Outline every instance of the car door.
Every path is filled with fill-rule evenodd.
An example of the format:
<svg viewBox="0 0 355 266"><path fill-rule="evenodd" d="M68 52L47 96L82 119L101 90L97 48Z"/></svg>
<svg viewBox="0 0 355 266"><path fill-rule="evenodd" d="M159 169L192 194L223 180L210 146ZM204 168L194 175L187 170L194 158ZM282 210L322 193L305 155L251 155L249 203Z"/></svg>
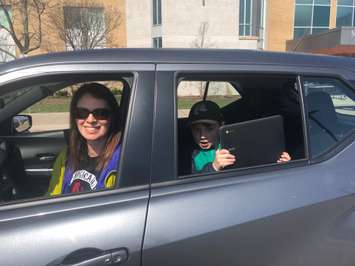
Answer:
<svg viewBox="0 0 355 266"><path fill-rule="evenodd" d="M42 65L38 61L34 67L29 60L15 71L8 71L0 77L0 91L3 86L18 82L37 82L44 79L59 78L63 75L73 75L77 78L98 75L115 75L119 76L123 73L128 73L133 77L124 133L122 153L119 168L119 188L89 193L50 198L44 196L9 202L0 206L0 231L1 265L141 265L141 247L143 238L149 192L151 143L146 140L151 139L154 95L154 65L122 64L117 64L113 62L106 64L102 62L95 64L66 63L62 61L58 66L47 58ZM39 141L32 145L45 145L45 141ZM49 141L50 136L40 136Z"/></svg>
<svg viewBox="0 0 355 266"><path fill-rule="evenodd" d="M211 74L211 80L218 80L218 74L228 75L234 72L238 76L238 71L243 71L242 75L260 73L267 75L274 73L299 75L296 79L299 88L304 87L301 74L317 73L321 76L326 75L342 79L344 83L354 75L351 71L316 68L305 66L301 68L285 66L212 65L161 65L157 66L157 109L166 111L162 113L157 111L156 130L153 154L153 165L157 165L165 157L165 163L154 168L152 174L153 181L143 250L143 265L150 265L354 265L354 231L355 173L354 156L355 152L354 133L350 133L325 153L325 157L315 160L309 158L308 147L309 136L305 133L305 158L293 161L287 164L218 172L185 177L177 177L177 145L176 92L178 81L188 77L183 73L191 73L191 80L195 80L193 74L198 78ZM307 132L308 123L307 112L301 104L303 131ZM300 103L304 101L303 89L299 90ZM258 80L260 76L255 76L254 80ZM337 70L339 75L333 75Z"/></svg>
<svg viewBox="0 0 355 266"><path fill-rule="evenodd" d="M50 131L39 132L11 135L12 136L4 135L0 136L1 139L6 139L12 148L12 155L14 158L12 161L16 164L15 168L21 168L21 170L28 178L28 182L23 186L30 186L31 196L39 196L43 195L48 187L49 182L53 165L56 157L62 149L67 143L65 136L65 130L52 130ZM15 160L18 156L19 160Z"/></svg>

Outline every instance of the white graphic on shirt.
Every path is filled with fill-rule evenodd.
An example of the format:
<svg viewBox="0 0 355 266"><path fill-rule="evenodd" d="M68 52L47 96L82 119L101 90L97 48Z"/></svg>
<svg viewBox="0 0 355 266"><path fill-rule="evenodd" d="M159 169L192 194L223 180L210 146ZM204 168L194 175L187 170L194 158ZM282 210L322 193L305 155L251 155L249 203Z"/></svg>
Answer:
<svg viewBox="0 0 355 266"><path fill-rule="evenodd" d="M70 185L76 180L81 180L87 182L90 186L91 190L93 190L96 188L97 184L96 176L89 172L85 170L79 170L75 172L74 173L71 180Z"/></svg>

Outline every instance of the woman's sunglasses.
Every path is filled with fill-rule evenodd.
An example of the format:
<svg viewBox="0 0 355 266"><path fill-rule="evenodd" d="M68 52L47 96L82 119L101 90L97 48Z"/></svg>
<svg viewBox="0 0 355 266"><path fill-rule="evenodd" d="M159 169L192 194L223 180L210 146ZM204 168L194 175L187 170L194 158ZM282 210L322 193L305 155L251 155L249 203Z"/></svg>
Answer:
<svg viewBox="0 0 355 266"><path fill-rule="evenodd" d="M105 120L109 119L111 115L111 111L109 109L105 108L98 108L91 111L85 108L79 107L78 106L75 110L75 118L78 119L85 119L89 116L90 112L97 120Z"/></svg>

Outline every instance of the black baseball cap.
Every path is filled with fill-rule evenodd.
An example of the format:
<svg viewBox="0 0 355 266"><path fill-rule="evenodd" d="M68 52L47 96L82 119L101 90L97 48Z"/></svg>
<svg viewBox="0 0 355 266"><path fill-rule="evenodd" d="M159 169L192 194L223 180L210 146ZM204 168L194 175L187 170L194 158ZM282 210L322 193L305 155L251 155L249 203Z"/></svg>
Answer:
<svg viewBox="0 0 355 266"><path fill-rule="evenodd" d="M213 124L217 123L221 124L223 120L223 116L219 107L216 103L210 101L204 100L206 101L200 101L194 104L191 108L188 119L188 124L189 126L193 124L200 123L206 123Z"/></svg>

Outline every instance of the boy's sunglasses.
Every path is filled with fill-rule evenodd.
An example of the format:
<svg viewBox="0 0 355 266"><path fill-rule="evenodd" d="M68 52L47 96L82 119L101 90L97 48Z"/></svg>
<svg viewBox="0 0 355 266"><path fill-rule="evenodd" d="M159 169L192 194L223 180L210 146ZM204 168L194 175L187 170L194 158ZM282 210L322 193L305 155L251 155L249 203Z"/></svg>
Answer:
<svg viewBox="0 0 355 266"><path fill-rule="evenodd" d="M105 108L98 108L91 111L85 108L77 107L75 110L75 118L78 119L85 119L89 116L90 112L96 119L101 120L105 120L109 119L111 115L111 111L109 109Z"/></svg>

